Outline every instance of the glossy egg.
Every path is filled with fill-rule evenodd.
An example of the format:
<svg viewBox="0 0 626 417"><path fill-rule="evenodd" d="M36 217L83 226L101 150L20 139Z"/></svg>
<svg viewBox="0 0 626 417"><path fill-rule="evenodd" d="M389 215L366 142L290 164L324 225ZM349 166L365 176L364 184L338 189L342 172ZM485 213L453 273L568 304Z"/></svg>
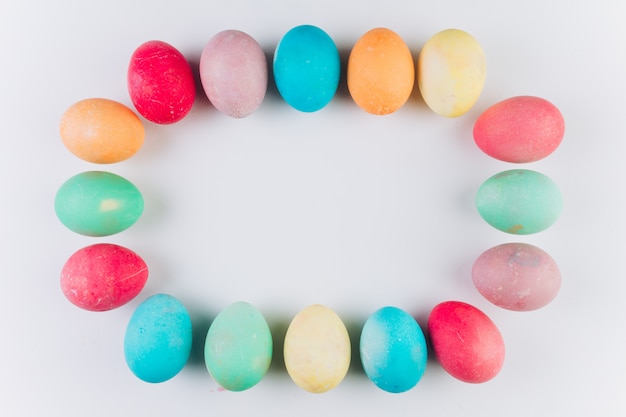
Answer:
<svg viewBox="0 0 626 417"><path fill-rule="evenodd" d="M107 243L98 243L83 248L75 252L65 263L61 272L61 289L66 298L75 305L86 310L95 311L107 311L120 307L135 298L143 288L148 278L148 267L142 258L131 250L118 245Z"/></svg>
<svg viewBox="0 0 626 417"><path fill-rule="evenodd" d="M288 374L297 385L307 391L314 393L323 393L337 386L344 378L349 368L351 356L351 346L349 336L345 325L336 313L327 307L320 305L313 305L306 308L296 315L291 322L286 333L284 343L284 360Z"/></svg>
<svg viewBox="0 0 626 417"><path fill-rule="evenodd" d="M441 116L450 117L459 117L471 109L478 99L482 91L486 77L486 60L482 47L475 38L468 33L457 29L449 29L437 33L425 43L418 58L417 73L418 84L422 97L430 109Z"/></svg>
<svg viewBox="0 0 626 417"><path fill-rule="evenodd" d="M387 28L376 28L365 33L355 44L350 53L347 66L347 84L349 92L356 104L366 112L377 115L384 115L394 112L403 106L409 98L413 90L415 79L415 71L413 57L407 45L399 35Z"/></svg>
<svg viewBox="0 0 626 417"><path fill-rule="evenodd" d="M60 136L67 149L79 158L92 163L107 164L119 162L127 159L134 155L143 145L145 133L143 124L139 118L131 109L120 103L112 100L101 98L89 98L76 103L66 110L61 119L60 126Z"/></svg>
<svg viewBox="0 0 626 417"><path fill-rule="evenodd" d="M415 386L421 378L426 368L427 358L427 347L424 335L419 325L413 317L401 309L394 307L383 307L370 316L364 324L360 338L360 355L364 371L371 381L382 390L393 393L399 393L407 391Z"/></svg>
<svg viewBox="0 0 626 417"><path fill-rule="evenodd" d="M213 379L224 388L231 391L241 391L249 389L258 383L264 377L271 363L273 347L272 336L268 325L262 314L251 304L243 302L237 302L223 309L212 323L207 334L204 352L206 366Z"/></svg>
<svg viewBox="0 0 626 417"><path fill-rule="evenodd" d="M159 383L170 379L179 373L188 361L192 344L192 323L186 308L179 300L169 294L157 294L148 298L137 307L128 324L124 339L124 353L127 364L131 371L141 380L152 383Z"/></svg>
<svg viewBox="0 0 626 417"><path fill-rule="evenodd" d="M140 45L132 54L127 73L127 85L131 100L139 113L147 119L158 124L169 124L177 122L184 118L190 111L195 100L195 82L192 70L188 62L181 52L171 45L163 41L151 40Z"/></svg>
<svg viewBox="0 0 626 417"><path fill-rule="evenodd" d="M442 368L452 376L462 381L470 383L482 383L493 379L500 371L503 365L505 356L505 346L501 333L491 319L484 313L472 305L457 301L448 301L436 305L432 310L428 319L428 331L433 351Z"/></svg>
<svg viewBox="0 0 626 417"><path fill-rule="evenodd" d="M476 206L479 213L486 222L500 231L513 234L522 235L537 233L546 229L556 222L562 210L563 202L561 192L555 182L545 175L535 171L518 169L501 172L489 178L480 186L476 194Z"/></svg>
<svg viewBox="0 0 626 417"><path fill-rule="evenodd" d="M88 171L76 175L67 180L58 190L55 199L55 210L58 218L67 228L77 233L88 236L106 236L118 233L132 226L139 218L143 212L144 204L143 198L139 190L130 182L124 178L113 173L102 171Z"/></svg>
<svg viewBox="0 0 626 417"><path fill-rule="evenodd" d="M335 44L328 34L318 27L307 25L301 25L293 28L286 33L276 47L273 63L273 73L277 89L284 100L295 109L305 112L312 112L320 110L328 104L335 94L338 86L340 75L340 60L339 53Z"/></svg>
<svg viewBox="0 0 626 417"><path fill-rule="evenodd" d="M217 33L207 44L201 53L199 68L201 81L205 94L218 111L235 118L243 118L253 113L261 104L266 94L268 83L268 72L266 56L258 43L250 36L243 32L235 30L227 30Z"/></svg>

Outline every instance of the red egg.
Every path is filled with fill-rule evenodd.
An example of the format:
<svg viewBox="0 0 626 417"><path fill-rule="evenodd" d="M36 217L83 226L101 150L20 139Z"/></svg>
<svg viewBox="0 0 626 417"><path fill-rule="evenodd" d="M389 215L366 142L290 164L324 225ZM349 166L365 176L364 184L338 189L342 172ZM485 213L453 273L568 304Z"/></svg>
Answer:
<svg viewBox="0 0 626 417"><path fill-rule="evenodd" d="M128 69L127 80L130 97L137 111L148 120L160 124L169 124L177 122L186 116L191 109L194 102L196 89L193 73L189 64L181 52L169 44L161 41L153 40L140 45L132 55Z"/></svg>

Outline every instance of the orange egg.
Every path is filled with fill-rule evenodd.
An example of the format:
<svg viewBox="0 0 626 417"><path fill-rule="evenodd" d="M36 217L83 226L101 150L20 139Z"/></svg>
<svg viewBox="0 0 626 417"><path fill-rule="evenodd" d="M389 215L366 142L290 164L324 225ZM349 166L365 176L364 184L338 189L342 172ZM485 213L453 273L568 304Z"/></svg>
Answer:
<svg viewBox="0 0 626 417"><path fill-rule="evenodd" d="M387 28L376 28L365 33L355 44L350 54L347 67L347 83L349 92L356 104L368 113L379 115L389 114L397 110L405 104L412 92L415 80L415 72L413 59L409 48L399 35Z"/></svg>
<svg viewBox="0 0 626 417"><path fill-rule="evenodd" d="M61 118L60 129L60 136L67 149L78 157L89 162L101 164L115 163L127 159L136 153L142 146L145 134L144 128L140 119L131 109L120 103L112 100L100 98L91 98L77 102L68 109Z"/></svg>

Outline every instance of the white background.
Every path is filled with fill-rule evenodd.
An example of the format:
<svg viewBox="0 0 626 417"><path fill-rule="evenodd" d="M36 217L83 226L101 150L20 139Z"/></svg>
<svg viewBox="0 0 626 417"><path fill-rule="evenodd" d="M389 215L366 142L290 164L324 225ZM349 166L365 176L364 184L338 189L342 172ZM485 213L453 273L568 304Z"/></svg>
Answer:
<svg viewBox="0 0 626 417"><path fill-rule="evenodd" d="M2 1L0 16L1 225L0 234L0 414L4 416L217 415L289 416L293 415L564 416L626 416L625 197L623 162L625 153L626 37L624 8L619 1L383 1L135 1ZM320 112L305 115L288 107L271 84L261 108L244 120L231 119L216 111L200 91L191 114L177 125L159 126L146 122L146 145L129 161L101 167L77 159L64 148L57 133L61 115L73 102L90 97L107 97L131 106L125 80L129 57L138 45L156 38L176 46L197 69L201 49L216 32L237 28L255 37L270 58L278 41L290 28L302 24L318 25L334 39L345 61L354 42L368 30L381 26L394 30L409 44L415 59L426 40L440 30L454 27L468 31L482 43L489 65L485 89L474 109L458 119L444 119L427 109L416 90L408 104L390 116L372 116L356 107L343 82L334 100ZM324 394L309 394L293 384L283 368L281 344L287 324L296 313L312 303L323 303L342 316L355 342L365 319L380 306L395 305L413 314L423 328L433 305L450 298L470 302L489 315L502 331L508 353L501 373L489 383L473 385L454 380L432 359L420 383L411 391L393 396L378 389L364 375L355 354L350 374L336 389ZM479 217L472 202L476 189L486 178L502 170L521 167L490 159L472 143L472 122L484 109L502 99L522 94L545 97L559 107L566 119L566 134L560 149L544 160L523 166L549 175L561 186L566 205L555 226L537 235L517 237L494 230ZM138 302L157 292L169 292L186 304L194 320L196 341L189 365L171 381L155 385L135 379L124 362L122 343L126 325ZM201 354L203 337L211 320L224 307L241 299L261 309L271 325L276 344L274 362L266 378L248 392L233 393L221 391L205 370ZM491 305L473 287L469 273L475 257L493 245L519 240L540 246L556 259L564 276L560 293L550 305L536 312L514 313ZM143 292L128 305L106 313L85 312L70 304L60 292L59 275L63 263L77 249L99 241L119 243L139 253L150 266L150 278ZM69 176L91 169L106 169L126 177L141 189L147 208L133 228L108 238L86 238L64 228L54 214L53 201L57 189Z"/></svg>

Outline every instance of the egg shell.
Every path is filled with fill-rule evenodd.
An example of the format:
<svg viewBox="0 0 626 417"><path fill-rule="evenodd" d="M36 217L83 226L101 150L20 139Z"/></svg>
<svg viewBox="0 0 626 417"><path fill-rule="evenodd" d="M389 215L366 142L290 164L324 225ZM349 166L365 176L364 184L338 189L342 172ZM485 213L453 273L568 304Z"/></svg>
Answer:
<svg viewBox="0 0 626 417"><path fill-rule="evenodd" d="M293 28L284 35L276 47L273 62L273 74L277 89L284 100L292 107L303 112L314 112L320 110L328 104L336 93L340 76L340 56L335 44L328 34L318 27L309 25L302 25Z"/></svg>
<svg viewBox="0 0 626 417"><path fill-rule="evenodd" d="M476 120L473 130L473 136L476 144L485 154L502 161L514 163L530 163L544 158L556 150L564 138L565 126L563 116L556 106L543 98L531 96L518 96L509 98L493 105L484 111Z"/></svg>
<svg viewBox="0 0 626 417"><path fill-rule="evenodd" d="M458 117L469 111L477 101L482 91L486 77L486 59L482 48L478 41L467 32L457 29L447 29L436 34L425 43L418 58L417 71L418 86L423 99L430 109L439 115L447 117Z"/></svg>
<svg viewBox="0 0 626 417"><path fill-rule="evenodd" d="M179 121L187 115L191 109L195 100L195 92L196 88L192 69L183 54L170 44L157 40L151 40L140 45L132 54L127 73L127 85L131 100L139 113L147 119L158 124L171 124Z"/></svg>
<svg viewBox="0 0 626 417"><path fill-rule="evenodd" d="M548 304L556 297L561 285L561 275L557 264L550 255L538 247L524 243L505 243L491 248L481 254L474 262L471 273L474 285L483 296L493 304L506 309L516 311L529 311L538 309Z"/></svg>
<svg viewBox="0 0 626 417"><path fill-rule="evenodd" d="M297 385L308 392L321 393L328 391L336 386L344 379L349 367L351 356L351 346L349 336L345 325L336 313L327 307L320 305L313 305L304 309L294 317L289 326L284 339L284 360L288 374Z"/></svg>
<svg viewBox="0 0 626 417"><path fill-rule="evenodd" d="M413 57L407 45L399 35L387 28L375 28L364 34L355 44L350 53L347 66L347 84L349 92L356 104L368 113L378 115L385 115L395 112L407 102L413 90L415 79L415 71Z"/></svg>
<svg viewBox="0 0 626 417"><path fill-rule="evenodd" d="M478 212L487 223L499 230L510 234L523 235L541 232L554 224L560 215L563 205L562 195L557 184L544 174L535 171L515 169L502 172L487 179L477 190L475 202Z"/></svg>
<svg viewBox="0 0 626 417"><path fill-rule="evenodd" d="M98 243L83 248L75 252L65 263L61 272L61 289L66 298L75 305L88 311L107 311L120 307L135 298L142 290L148 278L148 267L142 258L131 250L118 245L107 243Z"/></svg>
<svg viewBox="0 0 626 417"><path fill-rule="evenodd" d="M419 325L413 317L399 308L387 306L378 310L368 318L363 327L360 339L360 355L364 371L370 380L382 390L393 393L399 393L407 391L414 387L420 380L426 368L427 360L427 347L424 335Z"/></svg>
<svg viewBox="0 0 626 417"><path fill-rule="evenodd" d="M144 127L139 117L128 107L116 101L102 98L89 98L75 103L65 111L61 118L60 127L60 136L65 147L73 154L81 159L92 163L107 164L119 162L127 159L134 155L142 146L144 142L145 132Z"/></svg>
<svg viewBox="0 0 626 417"><path fill-rule="evenodd" d="M152 383L158 383L171 379L181 371L189 359L192 343L192 323L186 308L179 300L169 294L156 294L143 301L135 310L128 324L124 339L124 353L127 364L131 371L141 380Z"/></svg>
<svg viewBox="0 0 626 417"><path fill-rule="evenodd" d="M222 310L212 323L206 336L204 354L207 369L216 382L229 391L241 391L249 389L262 380L270 365L272 357L273 345L272 336L268 325L262 314L251 304L244 302L236 302Z"/></svg>
<svg viewBox="0 0 626 417"><path fill-rule="evenodd" d="M468 383L482 383L493 379L500 371L503 365L505 356L505 346L501 333L491 319L484 313L475 307L466 303L458 301L446 301L435 306L429 315L427 327L433 352L443 369L455 378Z"/></svg>
<svg viewBox="0 0 626 417"><path fill-rule="evenodd" d="M218 111L235 118L243 118L253 113L261 104L266 94L268 83L268 74L267 61L264 53L257 41L247 34L236 30L225 30L212 37L202 51L199 67L200 77L203 89L209 100Z"/></svg>

